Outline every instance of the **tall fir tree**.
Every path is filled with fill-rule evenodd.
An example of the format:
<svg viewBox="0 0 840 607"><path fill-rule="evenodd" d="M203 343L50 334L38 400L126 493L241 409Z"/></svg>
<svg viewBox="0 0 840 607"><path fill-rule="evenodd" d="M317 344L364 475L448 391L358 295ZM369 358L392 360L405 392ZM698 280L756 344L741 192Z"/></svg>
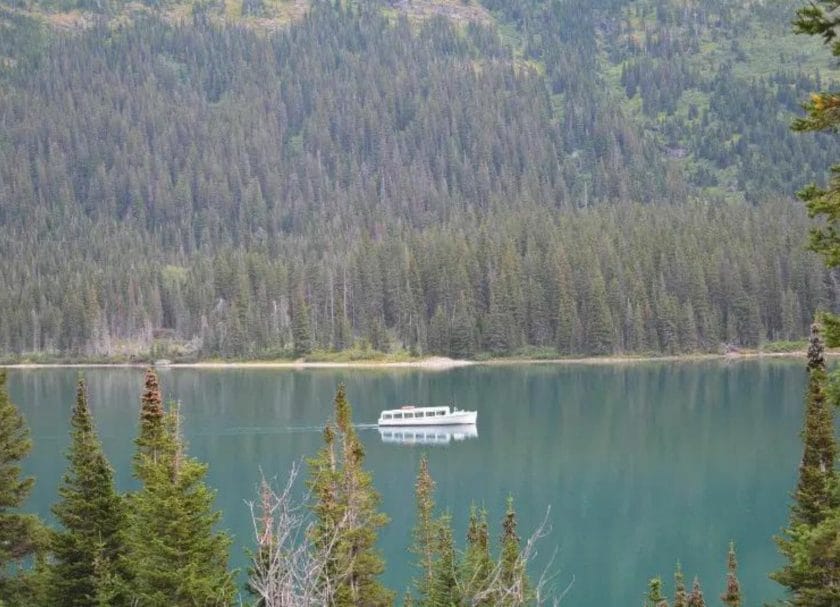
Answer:
<svg viewBox="0 0 840 607"><path fill-rule="evenodd" d="M727 559L727 575L726 590L721 596L721 601L728 607L741 607L742 599L740 585L737 575L737 561L734 542L731 542L729 548Z"/></svg>
<svg viewBox="0 0 840 607"><path fill-rule="evenodd" d="M138 604L151 607L192 607L198 605L221 607L233 604L235 589L232 574L227 570L228 555L231 539L226 533L215 531L222 514L212 509L216 494L204 484L207 466L188 456L180 426L181 418L178 408L162 415L161 396L156 376L150 370L146 375L146 390L141 402L141 423L135 459L135 474L143 486L129 501L129 563L131 570L130 598Z"/></svg>
<svg viewBox="0 0 840 607"><path fill-rule="evenodd" d="M46 536L44 528L35 516L23 514L18 511L28 496L34 483L34 478L22 476L21 463L31 449L29 430L23 417L8 396L5 370L0 369L0 600L10 606L33 604L41 590L42 577L25 566L29 560L40 555L45 544Z"/></svg>
<svg viewBox="0 0 840 607"><path fill-rule="evenodd" d="M802 434L804 446L797 486L791 508L789 525L776 541L787 562L770 576L787 589L787 603L794 606L810 607L832 604L823 601L831 598L830 586L840 584L840 561L833 557L838 550L814 540L821 535L816 530L822 530L840 515L840 507L834 463L837 451L834 434L833 411L827 397L827 379L823 345L818 327L814 324L808 354L808 386L806 396L805 419Z"/></svg>
<svg viewBox="0 0 840 607"><path fill-rule="evenodd" d="M54 534L51 544L52 556L49 583L50 604L59 607L96 607L107 596L107 603L115 607L130 604L124 593L127 576L125 557L126 547L127 515L124 501L115 491L113 471L103 452L88 405L85 381L80 377L71 418L71 445L67 454L69 465L59 490L61 500L52 509L62 529Z"/></svg>
<svg viewBox="0 0 840 607"><path fill-rule="evenodd" d="M517 518L512 495L507 498L507 506L502 525L502 533L500 541L499 563L498 563L501 586L504 590L502 595L497 597L495 604L499 606L515 606L527 604L531 597L530 583L521 553L520 539L517 532Z"/></svg>
<svg viewBox="0 0 840 607"><path fill-rule="evenodd" d="M302 289L298 289L295 294L291 311L292 315L291 322L291 326L293 341L294 354L299 357L309 354L312 350L312 343L310 325L309 310L304 297Z"/></svg>
<svg viewBox="0 0 840 607"><path fill-rule="evenodd" d="M836 505L836 499L833 493L833 485L836 479L834 464L837 453L837 448L834 434L833 411L827 395L828 382L823 344L818 325L813 325L811 332L811 337L808 352L808 385L806 399L805 421L801 436L804 444L804 450L800 466L800 473L791 514L792 522L799 522L814 526L823 519L827 510Z"/></svg>
<svg viewBox="0 0 840 607"><path fill-rule="evenodd" d="M310 477L308 483L315 500L312 510L316 520L312 530L312 541L316 548L329 551L330 557L323 582L334 588L334 607L387 607L393 604L394 594L383 586L378 577L384 572L384 562L376 546L379 531L388 521L387 516L378 511L380 497L373 487L371 474L363 468L364 449L352 425L352 409L346 397L345 387L340 385L335 397L335 427L328 423L324 433L325 446L310 462Z"/></svg>
<svg viewBox="0 0 840 607"><path fill-rule="evenodd" d="M458 566L458 556L455 549L450 516L444 515L435 527L437 537L435 551L437 556L432 566L431 584L427 596L422 604L428 607L458 607L462 602Z"/></svg>
<svg viewBox="0 0 840 607"><path fill-rule="evenodd" d="M675 589L673 607L688 607L688 594L686 591L684 576L680 563L678 561L674 575L674 581Z"/></svg>
<svg viewBox="0 0 840 607"><path fill-rule="evenodd" d="M706 607L704 595L698 578L695 577L692 584L692 589L688 597L688 607Z"/></svg>
<svg viewBox="0 0 840 607"><path fill-rule="evenodd" d="M439 524L435 517L435 483L431 476L428 465L428 458L424 454L420 460L415 487L416 513L416 521L413 533L413 540L412 551L418 558L417 566L419 571L414 583L419 605L425 605L430 595L433 581L435 560L437 555L436 545L437 539L437 528Z"/></svg>
<svg viewBox="0 0 840 607"><path fill-rule="evenodd" d="M144 387L141 397L139 417L139 432L135 443L137 448L133 459L135 476L142 481L144 473L144 467L157 461L159 454L163 447L165 434L164 423L165 414L161 390L158 377L153 368L147 368L144 377Z"/></svg>
<svg viewBox="0 0 840 607"><path fill-rule="evenodd" d="M668 602L662 591L662 582L661 578L657 577L649 580L648 592L646 598L646 607L668 607Z"/></svg>
<svg viewBox="0 0 840 607"><path fill-rule="evenodd" d="M461 577L463 581L465 596L469 598L473 607L488 607L491 603L491 597L477 598L487 586L492 575L494 567L490 551L490 543L489 530L486 510L477 508L473 505L470 510L467 537L467 543L461 567Z"/></svg>

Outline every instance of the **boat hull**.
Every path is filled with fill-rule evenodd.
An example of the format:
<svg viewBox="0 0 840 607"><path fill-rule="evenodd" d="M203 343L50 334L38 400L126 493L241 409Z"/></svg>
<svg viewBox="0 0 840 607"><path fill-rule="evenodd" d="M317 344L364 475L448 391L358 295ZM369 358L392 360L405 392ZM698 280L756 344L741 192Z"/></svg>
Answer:
<svg viewBox="0 0 840 607"><path fill-rule="evenodd" d="M459 411L442 416L423 418L395 419L378 419L378 425L383 427L402 426L400 427L423 426L475 425L477 418L477 411Z"/></svg>

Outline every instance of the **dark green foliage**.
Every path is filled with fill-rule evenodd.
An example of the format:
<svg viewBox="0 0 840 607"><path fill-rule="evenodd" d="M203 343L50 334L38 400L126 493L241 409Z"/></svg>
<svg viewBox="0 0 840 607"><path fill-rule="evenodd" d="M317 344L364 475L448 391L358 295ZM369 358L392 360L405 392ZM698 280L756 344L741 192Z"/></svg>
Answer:
<svg viewBox="0 0 840 607"><path fill-rule="evenodd" d="M135 476L143 480L144 469L148 464L157 462L165 440L164 419L165 415L159 381L156 373L152 368L148 368L145 373L144 380L144 387L141 399L139 418L139 433L135 442L137 449L134 458L134 466Z"/></svg>
<svg viewBox="0 0 840 607"><path fill-rule="evenodd" d="M728 607L741 607L742 603L742 598L741 594L740 583L737 577L737 563L734 542L730 544L727 560L727 583L725 592L721 596L721 601Z"/></svg>
<svg viewBox="0 0 840 607"><path fill-rule="evenodd" d="M658 577L650 580L649 583L648 592L646 598L646 607L668 607L668 601L662 593L662 579Z"/></svg>
<svg viewBox="0 0 840 607"><path fill-rule="evenodd" d="M338 388L335 399L335 426L328 424L324 432L325 447L310 462L310 476L308 483L313 495L314 503L312 509L315 519L311 538L316 549L330 555L323 580L334 589L333 599L335 607L387 607L393 604L394 593L384 587L378 579L386 566L376 546L379 529L388 523L388 517L378 511L380 497L373 487L372 477L363 467L364 449L353 428L351 408L343 385Z"/></svg>
<svg viewBox="0 0 840 607"><path fill-rule="evenodd" d="M479 510L473 505L470 512L466 549L464 553L461 568L461 574L464 586L464 595L474 598L481 590L486 588L493 573L494 565L490 550L490 538L486 510ZM483 600L473 601L473 607L486 607L492 605L492 597L488 597Z"/></svg>
<svg viewBox="0 0 840 607"><path fill-rule="evenodd" d="M837 449L834 433L833 409L827 398L827 377L823 346L818 326L812 327L812 334L808 352L808 372L809 376L806 400L805 420L802 435L804 451L799 471L800 475L792 509L792 522L814 525L821 521L828 510L837 505L836 498L833 493L836 476L834 465Z"/></svg>
<svg viewBox="0 0 840 607"><path fill-rule="evenodd" d="M458 556L456 553L452 533L450 516L445 515L435 527L437 535L435 543L435 552L436 556L432 568L430 591L420 604L430 607L456 607L462 604L462 598L459 586Z"/></svg>
<svg viewBox="0 0 840 607"><path fill-rule="evenodd" d="M517 523L512 498L508 499L499 545L498 559L492 559L486 512L473 506L470 510L465 550L459 553L453 538L451 517L448 513L436 518L434 514L434 484L425 457L421 459L416 486L418 513L413 551L418 557L417 565L421 575L415 582L416 595L407 595L420 607L519 607L530 604L535 597L527 571L527 557L521 553L520 540L516 531Z"/></svg>
<svg viewBox="0 0 840 607"><path fill-rule="evenodd" d="M806 204L809 214L820 219L820 223L811 229L810 248L823 256L828 267L837 267L840 262L840 183L840 165L832 167L832 175L827 186L823 187L811 183L799 193L800 197ZM797 32L813 36L820 36L831 48L831 52L834 57L840 56L840 44L836 41L840 22L836 16L836 10L840 5L836 0L818 0L798 10L795 25ZM802 132L825 132L835 133L840 122L840 92L814 92L805 104L806 115L794 122L793 129ZM826 323L828 344L832 346L840 344L840 332L837 319L827 318Z"/></svg>
<svg viewBox="0 0 840 607"><path fill-rule="evenodd" d="M131 340L143 354L167 350L187 356L293 356L367 343L376 349L469 356L482 351L509 356L525 346L556 348L560 355L621 352L718 350L723 341L753 347L766 340L801 338L818 307L836 300L836 289L810 255L801 254L798 237L810 228L803 214L777 200L806 179L817 179L838 147L829 137L793 137L782 125L802 94L818 86L816 74L799 72L791 58L775 73L747 79L727 60L697 68L702 43L730 48L742 12L705 1L699 11L679 11L672 2L575 1L486 0L502 30L476 25L461 29L441 19L418 25L381 15L381 3L315 3L306 20L271 33L219 27L201 19L175 26L152 17L68 34L53 32L42 42L8 46L22 60L4 75L0 115L9 117L0 130L0 257L19 260L0 268L0 353L96 357L116 354L115 344ZM753 19L776 26L787 21L766 9ZM243 10L258 15L261 3L248 1Z"/></svg>
<svg viewBox="0 0 840 607"><path fill-rule="evenodd" d="M678 562L674 574L674 589L675 587L673 607L688 607L688 594L686 590L683 573L680 565Z"/></svg>
<svg viewBox="0 0 840 607"><path fill-rule="evenodd" d="M695 577L692 585L692 589L688 597L688 607L705 607L705 599L700 584L699 579Z"/></svg>
<svg viewBox="0 0 840 607"><path fill-rule="evenodd" d="M34 479L21 477L21 462L31 448L28 428L23 417L9 398L6 386L6 372L0 368L0 600L11 606L30 603L37 594L41 580L35 573L24 568L27 560L39 553L43 546L44 531L36 517L17 512L26 499L34 483Z"/></svg>
<svg viewBox="0 0 840 607"><path fill-rule="evenodd" d="M788 604L800 607L826 607L837 598L836 580L840 580L840 562L835 540L827 540L837 529L837 521L840 517L840 497L837 492L835 461L837 450L834 433L833 408L827 399L827 379L822 342L816 324L812 330L812 336L808 354L808 371L809 375L804 424L802 435L804 450L788 526L776 541L787 562L783 567L772 574L772 578L788 589Z"/></svg>
<svg viewBox="0 0 840 607"><path fill-rule="evenodd" d="M502 535L500 541L499 576L503 587L510 590L510 596L505 595L495 598L495 604L503 606L508 605L512 606L526 604L530 597L530 590L524 561L521 557L520 548L520 539L517 533L517 519L512 496L508 496L507 507L502 524Z"/></svg>
<svg viewBox="0 0 840 607"><path fill-rule="evenodd" d="M312 348L309 326L309 312L302 294L298 292L295 297L292 309L292 325L291 329L293 341L294 354L297 356L303 356L311 352Z"/></svg>
<svg viewBox="0 0 840 607"><path fill-rule="evenodd" d="M830 392L822 343L817 325L813 325L808 355L809 378L802 435L804 450L788 526L777 542L786 560L785 565L770 576L788 589L785 604L800 607L828 607L840 604L840 489L837 482L836 461L837 453L833 409L829 401ZM823 220L811 232L811 248L822 255L828 267L836 267L840 262L840 235L837 228L840 221L840 167L832 168L833 177L825 189L810 184L800 195L807 205L810 214ZM837 34L840 23L835 12L840 6L836 0L818 0L798 10L795 25L798 32L822 37L824 42L830 44L834 57L840 56ZM794 129L800 131L829 131L835 133L840 122L840 94L829 92L814 93L805 107L806 116L795 122ZM840 317L824 313L822 320L826 326L826 337L830 345L840 344Z"/></svg>
<svg viewBox="0 0 840 607"><path fill-rule="evenodd" d="M125 559L127 522L125 504L114 488L113 471L102 450L88 406L84 380L80 378L71 419L71 445L67 455L69 465L59 490L61 500L52 510L63 529L54 534L51 544L52 559L50 564L49 591L51 605L73 607L95 607L105 601L114 607L130 604L124 593L127 580Z"/></svg>
<svg viewBox="0 0 840 607"><path fill-rule="evenodd" d="M215 495L204 483L207 466L188 456L180 428L180 413L178 408L159 416L161 395L154 371L147 371L146 385L141 404L141 425L135 464L135 475L144 485L129 501L130 524L128 536L128 557L132 578L129 588L130 599L152 607L192 607L196 605L224 606L233 604L235 590L232 575L227 569L228 553L231 540L228 534L215 530L222 514L212 509Z"/></svg>
<svg viewBox="0 0 840 607"><path fill-rule="evenodd" d="M413 583L417 593L418 601L421 605L426 605L431 595L435 572L434 569L437 552L436 547L439 540L438 533L439 522L435 517L435 502L434 498L435 484L429 471L427 458L424 454L421 458L415 484L416 514L416 520L413 532L413 540L412 551L417 557L418 576Z"/></svg>

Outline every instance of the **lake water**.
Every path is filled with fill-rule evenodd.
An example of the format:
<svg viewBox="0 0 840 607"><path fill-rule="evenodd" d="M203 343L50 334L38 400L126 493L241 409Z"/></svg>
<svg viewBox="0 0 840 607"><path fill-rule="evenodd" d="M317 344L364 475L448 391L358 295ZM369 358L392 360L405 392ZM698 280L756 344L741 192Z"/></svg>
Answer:
<svg viewBox="0 0 840 607"><path fill-rule="evenodd" d="M763 361L574 366L534 365L464 368L443 372L411 370L164 370L160 377L167 398L181 400L191 454L211 464L207 481L218 490L217 506L224 511L224 526L236 536L232 563L244 567L243 548L250 544L248 512L243 500L253 499L260 472L283 479L292 462L314 454L321 444L317 428L329 416L336 385L345 382L357 423L374 423L380 410L404 403L450 403L479 411L478 436L439 445L415 446L385 442L376 428L359 429L384 510L393 519L380 538L389 566L384 580L401 595L413 572L406 551L413 519L413 481L419 456L426 452L438 487L438 504L452 512L461 538L470 502L487 506L496 534L507 495L515 496L524 535L551 509L552 535L542 543L544 559L557 549L554 565L560 586L575 580L562 605L584 607L640 603L649 578L659 573L669 581L677 559L689 578L698 573L710 605L724 588L726 550L730 538L737 543L742 585L749 605L779 598L779 589L766 575L780 563L772 537L786 521L788 495L794 485L801 449L799 440L805 372L799 361ZM68 422L77 369L10 370L8 389L32 428L35 447L25 467L38 478L29 508L48 518L65 462ZM88 369L86 373L92 409L121 488L131 488L130 470L142 369Z"/></svg>

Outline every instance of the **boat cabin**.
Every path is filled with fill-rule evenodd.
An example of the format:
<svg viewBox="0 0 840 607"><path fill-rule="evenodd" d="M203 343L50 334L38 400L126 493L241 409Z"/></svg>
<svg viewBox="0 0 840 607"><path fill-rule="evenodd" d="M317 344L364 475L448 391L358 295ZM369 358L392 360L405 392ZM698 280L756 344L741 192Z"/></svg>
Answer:
<svg viewBox="0 0 840 607"><path fill-rule="evenodd" d="M383 411L380 418L382 420L399 420L432 419L436 417L444 417L450 414L450 407L446 406L438 407L430 407L416 408L412 406L407 406L397 410Z"/></svg>

